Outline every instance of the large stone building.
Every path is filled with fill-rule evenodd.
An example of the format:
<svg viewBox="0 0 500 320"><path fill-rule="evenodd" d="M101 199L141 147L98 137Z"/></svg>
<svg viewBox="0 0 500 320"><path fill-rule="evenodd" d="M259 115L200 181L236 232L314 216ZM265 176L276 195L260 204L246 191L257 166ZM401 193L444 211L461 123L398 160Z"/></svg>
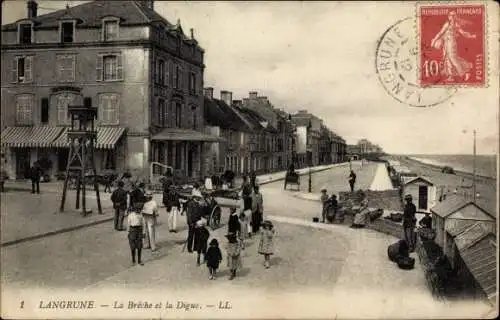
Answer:
<svg viewBox="0 0 500 320"><path fill-rule="evenodd" d="M168 164L192 177L201 176L206 168L202 160L203 143L217 139L204 133L203 94L204 52L194 37L192 28L189 37L185 35L179 21L173 25L153 10L153 1L95 1L38 16L36 1L28 1L27 18L2 27L2 86L1 90L2 146L7 161L6 165L11 177L23 177L26 168L37 159L48 158L54 163L53 172L64 170L67 162L68 144L66 132L68 125L68 105L91 105L98 108L97 168L146 171L152 161Z"/></svg>

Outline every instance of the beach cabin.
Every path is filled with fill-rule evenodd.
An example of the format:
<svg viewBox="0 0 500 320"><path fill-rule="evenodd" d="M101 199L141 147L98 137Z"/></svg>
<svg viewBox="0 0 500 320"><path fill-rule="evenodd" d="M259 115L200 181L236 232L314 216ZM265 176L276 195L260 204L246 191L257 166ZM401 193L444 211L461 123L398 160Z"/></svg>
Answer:
<svg viewBox="0 0 500 320"><path fill-rule="evenodd" d="M405 195L409 194L413 196L413 201L417 209L417 212L423 213L430 212L430 208L432 208L436 203L436 197L437 191L435 186L428 178L420 176L415 177L409 176L402 176L402 186L403 190L402 194Z"/></svg>
<svg viewBox="0 0 500 320"><path fill-rule="evenodd" d="M453 266L455 268L457 277L459 279L463 289L472 294L470 297L474 299L479 299L486 300L492 304L496 301L497 289L497 257L498 251L497 246L496 237L483 222L477 222L457 234L454 239L453 252L454 259Z"/></svg>
<svg viewBox="0 0 500 320"><path fill-rule="evenodd" d="M433 223L433 227L436 232L435 242L442 248L444 253L449 259L453 267L455 260L455 253L453 252L454 238L472 226L480 222L487 232L496 233L496 218L474 202L459 196L452 196L432 207L431 211Z"/></svg>

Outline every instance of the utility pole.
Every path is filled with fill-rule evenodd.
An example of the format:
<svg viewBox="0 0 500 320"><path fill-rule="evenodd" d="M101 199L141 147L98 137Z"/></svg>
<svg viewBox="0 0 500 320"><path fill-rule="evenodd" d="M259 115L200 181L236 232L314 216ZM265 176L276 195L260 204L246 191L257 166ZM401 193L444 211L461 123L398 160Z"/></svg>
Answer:
<svg viewBox="0 0 500 320"><path fill-rule="evenodd" d="M312 191L312 174L311 170L312 162L312 152L310 152L309 155L309 173L308 188L308 192L311 193Z"/></svg>
<svg viewBox="0 0 500 320"><path fill-rule="evenodd" d="M476 159L476 130L474 130L473 133L474 140L473 141L473 179L472 183L473 189L473 197L474 203L476 200Z"/></svg>

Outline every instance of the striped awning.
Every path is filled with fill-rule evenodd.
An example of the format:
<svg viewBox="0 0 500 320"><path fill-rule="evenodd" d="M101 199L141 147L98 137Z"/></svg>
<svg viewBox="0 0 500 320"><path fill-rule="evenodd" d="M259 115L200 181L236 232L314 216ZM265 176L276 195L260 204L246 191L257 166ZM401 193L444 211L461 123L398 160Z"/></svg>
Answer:
<svg viewBox="0 0 500 320"><path fill-rule="evenodd" d="M126 129L122 127L97 127L97 142L95 148L98 149L114 149L116 144ZM68 135L67 134L67 130L66 128L59 138L55 141L54 141L53 145L62 148L69 147Z"/></svg>
<svg viewBox="0 0 500 320"><path fill-rule="evenodd" d="M64 129L60 127L50 126L35 126L31 127L8 127L3 130L1 134L1 145L6 147L23 148L35 148L52 147L53 141L57 139Z"/></svg>
<svg viewBox="0 0 500 320"><path fill-rule="evenodd" d="M152 136L151 140L162 141L188 141L211 142L218 142L225 141L225 139L217 136L211 135L198 131L186 129L176 128L167 128Z"/></svg>

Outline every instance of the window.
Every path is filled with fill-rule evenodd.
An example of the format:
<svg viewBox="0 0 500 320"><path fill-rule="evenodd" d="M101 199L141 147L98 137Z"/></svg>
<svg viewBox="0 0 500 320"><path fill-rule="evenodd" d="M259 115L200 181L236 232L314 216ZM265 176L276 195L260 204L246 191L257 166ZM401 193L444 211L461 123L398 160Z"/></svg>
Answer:
<svg viewBox="0 0 500 320"><path fill-rule="evenodd" d="M189 93L194 95L195 94L197 93L196 88L197 88L196 81L196 73L192 72L190 72L189 77Z"/></svg>
<svg viewBox="0 0 500 320"><path fill-rule="evenodd" d="M32 80L33 56L18 56L13 59L12 78L12 83L31 83L33 79Z"/></svg>
<svg viewBox="0 0 500 320"><path fill-rule="evenodd" d="M49 120L49 102L48 98L43 98L41 101L41 123L43 124L47 124Z"/></svg>
<svg viewBox="0 0 500 320"><path fill-rule="evenodd" d="M175 124L177 128L181 128L182 124L182 106L180 102L176 102L176 122Z"/></svg>
<svg viewBox="0 0 500 320"><path fill-rule="evenodd" d="M192 126L193 130L197 130L198 124L198 117L197 110L196 106L192 106Z"/></svg>
<svg viewBox="0 0 500 320"><path fill-rule="evenodd" d="M158 99L158 110L157 108L158 116L158 123L160 126L165 127L166 125L167 115L166 104L164 99Z"/></svg>
<svg viewBox="0 0 500 320"><path fill-rule="evenodd" d="M163 60L157 60L156 71L156 83L158 83L164 85L165 83L165 61Z"/></svg>
<svg viewBox="0 0 500 320"><path fill-rule="evenodd" d="M103 22L103 40L106 41L110 41L117 40L118 38L118 32L119 24L117 20L108 20Z"/></svg>
<svg viewBox="0 0 500 320"><path fill-rule="evenodd" d="M165 85L168 86L170 85L170 61L167 60L165 63Z"/></svg>
<svg viewBox="0 0 500 320"><path fill-rule="evenodd" d="M33 43L33 36L34 34L33 29L33 25L30 23L21 23L23 24L19 24L19 30L18 28L19 38L19 43L22 44L29 44Z"/></svg>
<svg viewBox="0 0 500 320"><path fill-rule="evenodd" d="M66 92L65 93L61 93L57 95L57 115L58 123L61 124L69 124L69 119L68 106L73 105L76 99L76 95L74 93Z"/></svg>
<svg viewBox="0 0 500 320"><path fill-rule="evenodd" d="M98 56L97 61L97 65L96 69L97 75L97 81L118 81L123 80L122 58L121 54L104 54Z"/></svg>
<svg viewBox="0 0 500 320"><path fill-rule="evenodd" d="M29 125L33 124L33 95L20 95L16 97L16 124L21 125Z"/></svg>
<svg viewBox="0 0 500 320"><path fill-rule="evenodd" d="M76 55L57 55L57 78L59 82L71 82L75 81Z"/></svg>
<svg viewBox="0 0 500 320"><path fill-rule="evenodd" d="M100 94L98 102L99 108L99 119L101 124L119 124L119 110L120 100L118 94L108 93Z"/></svg>
<svg viewBox="0 0 500 320"><path fill-rule="evenodd" d="M182 90L182 69L177 63L174 68L173 81L173 86L175 89Z"/></svg>
<svg viewBox="0 0 500 320"><path fill-rule="evenodd" d="M74 23L75 22L72 21L68 22L62 22L60 26L60 39L62 43L73 43L74 41Z"/></svg>

